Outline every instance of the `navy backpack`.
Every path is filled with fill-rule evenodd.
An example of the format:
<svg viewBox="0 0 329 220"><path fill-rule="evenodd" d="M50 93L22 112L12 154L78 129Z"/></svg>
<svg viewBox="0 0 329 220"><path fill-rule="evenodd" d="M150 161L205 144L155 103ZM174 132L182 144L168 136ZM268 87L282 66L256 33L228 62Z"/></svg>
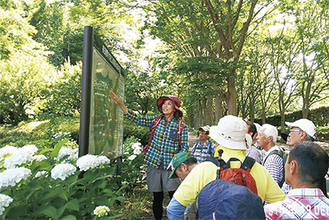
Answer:
<svg viewBox="0 0 329 220"><path fill-rule="evenodd" d="M207 184L200 192L198 198L198 214L201 220L237 219L241 220L250 219L254 220L257 219L265 219L265 216L262 201L260 197L252 192L245 186L237 185L229 181L224 180L220 179L217 179Z"/></svg>

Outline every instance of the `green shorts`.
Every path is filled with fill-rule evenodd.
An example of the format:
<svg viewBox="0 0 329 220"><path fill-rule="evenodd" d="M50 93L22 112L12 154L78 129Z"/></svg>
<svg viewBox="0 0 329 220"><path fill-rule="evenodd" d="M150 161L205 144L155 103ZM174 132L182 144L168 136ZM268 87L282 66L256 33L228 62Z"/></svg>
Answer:
<svg viewBox="0 0 329 220"><path fill-rule="evenodd" d="M178 178L174 178L170 179L168 177L171 171L164 170L160 169L156 169L152 167L147 167L147 182L148 190L151 192L162 192L162 191L166 192L171 191L175 191L178 187L180 183L180 181Z"/></svg>

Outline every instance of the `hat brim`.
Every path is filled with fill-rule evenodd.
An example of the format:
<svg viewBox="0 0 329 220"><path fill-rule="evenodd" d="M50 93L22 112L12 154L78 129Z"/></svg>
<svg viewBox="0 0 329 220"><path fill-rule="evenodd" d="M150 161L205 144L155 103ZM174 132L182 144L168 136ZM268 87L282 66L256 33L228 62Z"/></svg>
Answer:
<svg viewBox="0 0 329 220"><path fill-rule="evenodd" d="M178 177L175 172L177 168L174 168L171 172L168 177L170 179L174 178L178 178Z"/></svg>
<svg viewBox="0 0 329 220"><path fill-rule="evenodd" d="M169 97L164 96L160 97L157 101L157 105L160 112L162 113L162 108L161 108L163 101L167 100L171 100L172 101ZM179 117L182 117L183 115L183 113L178 106L174 104L175 110L179 112Z"/></svg>
<svg viewBox="0 0 329 220"><path fill-rule="evenodd" d="M294 127L295 126L293 122L285 122L285 124L289 127ZM297 125L297 127L298 127L298 126Z"/></svg>
<svg viewBox="0 0 329 220"><path fill-rule="evenodd" d="M210 132L209 136L214 140L220 145L227 148L231 149L240 150L245 150L247 149L247 145L246 141L239 141L229 140L225 138L216 131L220 130L219 126L211 126L210 131Z"/></svg>

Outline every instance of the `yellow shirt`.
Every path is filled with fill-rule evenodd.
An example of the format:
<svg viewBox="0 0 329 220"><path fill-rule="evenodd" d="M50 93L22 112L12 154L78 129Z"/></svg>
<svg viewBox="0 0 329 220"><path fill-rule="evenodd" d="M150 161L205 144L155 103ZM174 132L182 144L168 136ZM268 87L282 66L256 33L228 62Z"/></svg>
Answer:
<svg viewBox="0 0 329 220"><path fill-rule="evenodd" d="M194 167L176 191L174 195L175 199L183 205L186 206L191 203L197 200L197 197L202 188L211 181L216 179L217 166L211 162L203 162ZM278 185L264 167L258 163L255 163L251 170L251 174L254 178L256 183L258 195L262 200L271 203L284 200L285 199L285 195ZM222 159L227 162L231 157L239 158L238 159L243 162L246 156L245 150L235 150L226 148L222 146L218 146L216 150L217 153L219 148L223 150ZM240 167L241 163L239 162L230 163L232 168L236 168Z"/></svg>
<svg viewBox="0 0 329 220"><path fill-rule="evenodd" d="M217 171L217 167L214 163L210 162L202 162L194 167L184 180L180 185L174 194L175 199L184 206L188 206L191 203L197 201L198 194L200 193L201 189L211 181L216 179Z"/></svg>

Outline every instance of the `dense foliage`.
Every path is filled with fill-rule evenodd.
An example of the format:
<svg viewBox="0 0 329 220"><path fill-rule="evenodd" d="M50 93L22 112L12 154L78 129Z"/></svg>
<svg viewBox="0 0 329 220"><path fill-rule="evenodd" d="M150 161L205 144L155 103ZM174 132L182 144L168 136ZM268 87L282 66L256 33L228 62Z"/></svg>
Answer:
<svg viewBox="0 0 329 220"><path fill-rule="evenodd" d="M101 217L106 215L111 218L123 217L123 214L113 213L112 207L116 201L123 203L124 199L123 195L128 191L132 191L135 187L140 186L145 184L145 174L143 170L142 147L134 138L129 138L124 145L124 153L120 162L110 160L104 156L86 155L78 158L77 153L77 145L65 139L61 141L53 148L47 148L40 150L34 145L27 145L18 148L8 145L0 149L0 215L2 219L42 219L46 218L59 219L78 219L85 218L89 219Z"/></svg>
<svg viewBox="0 0 329 220"><path fill-rule="evenodd" d="M206 124L215 124L222 115L230 113L252 120L259 119L264 124L269 116L280 115L280 126L284 126L285 114L301 109L303 118L310 117L310 109L327 104L329 83L328 58L328 5L326 0L316 1L223 1L183 1L175 2L164 0L138 2L134 0L124 1L92 1L88 0L78 1L23 0L13 1L1 1L0 33L1 38L0 63L1 78L0 91L0 123L15 125L29 118L42 119L52 116L71 116L79 113L81 84L80 80L82 68L83 27L89 25L93 27L126 70L126 105L140 113L157 112L155 101L161 95L173 94L180 97L186 121L191 128Z"/></svg>

